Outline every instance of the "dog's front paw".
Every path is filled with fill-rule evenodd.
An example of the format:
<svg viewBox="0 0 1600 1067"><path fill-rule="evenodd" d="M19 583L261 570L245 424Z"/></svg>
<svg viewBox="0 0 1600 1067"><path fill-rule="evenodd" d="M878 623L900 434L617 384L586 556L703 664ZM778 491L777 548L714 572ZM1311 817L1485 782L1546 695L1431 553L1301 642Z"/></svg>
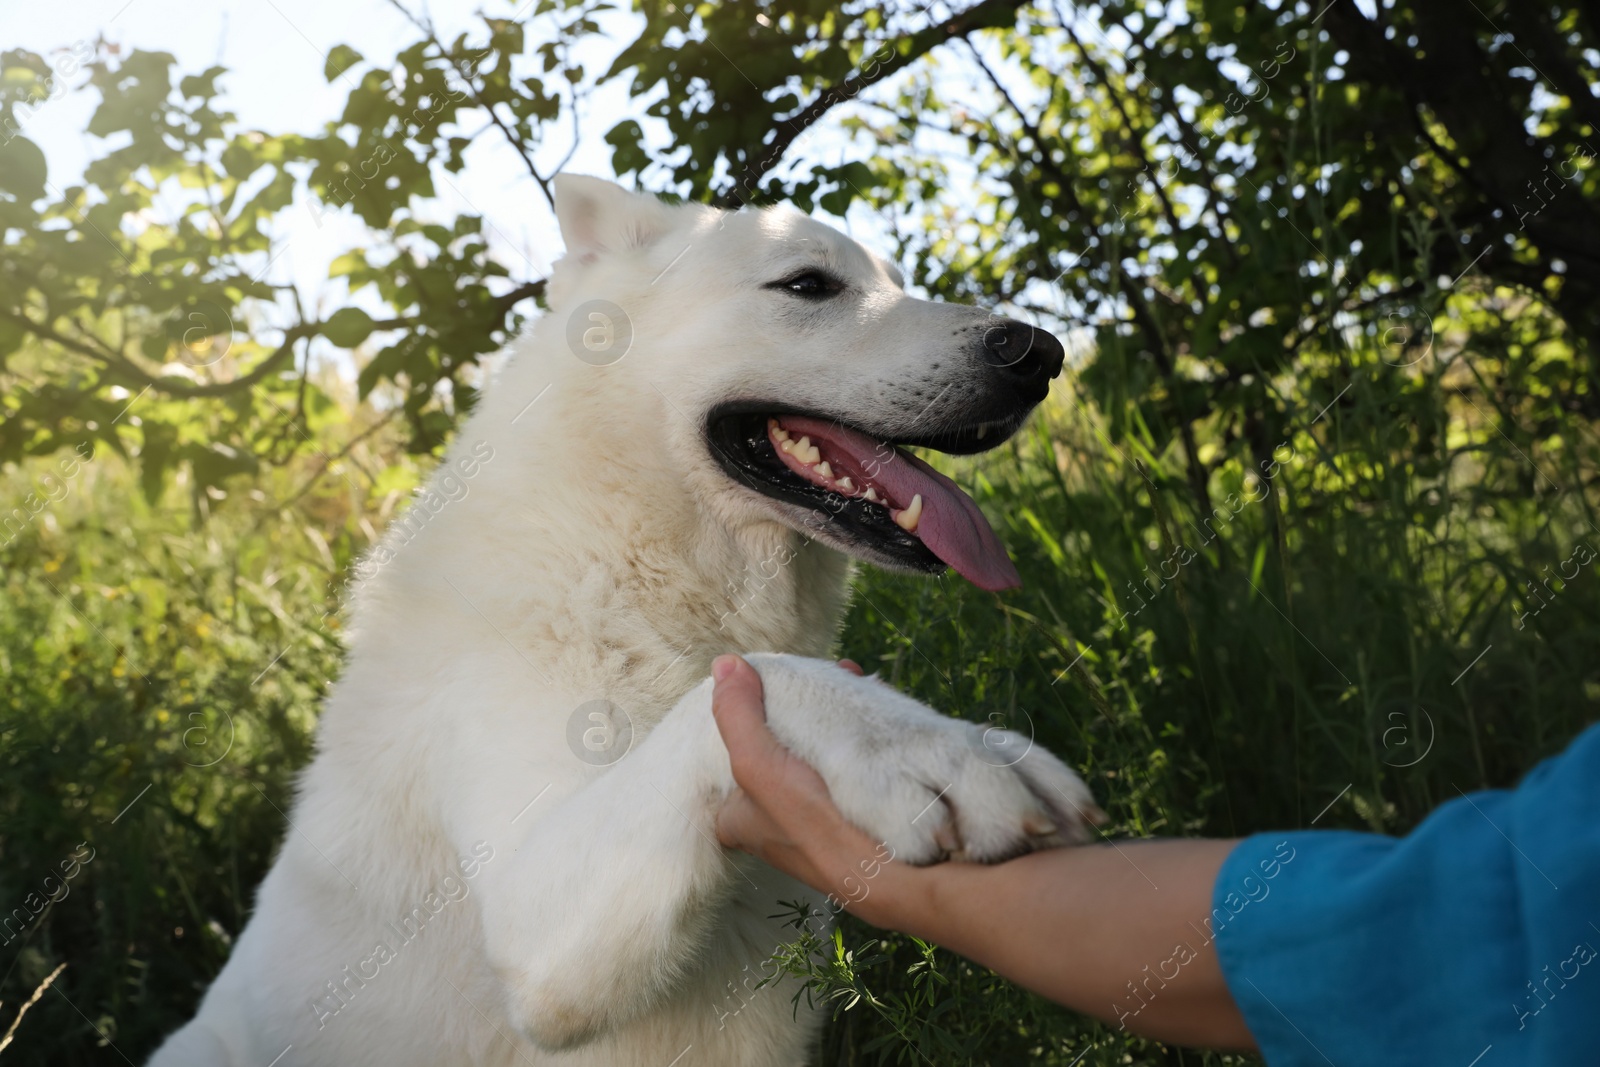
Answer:
<svg viewBox="0 0 1600 1067"><path fill-rule="evenodd" d="M924 864L953 859L993 863L1033 850L1085 843L1090 838L1091 827L1104 819L1088 788L1077 775L1052 754L1020 735L980 727L972 723L937 717L905 738L891 761L891 772L897 779L876 802L864 798L851 804L860 811L846 815L889 845L907 863ZM1020 753L1002 759L995 752Z"/></svg>
<svg viewBox="0 0 1600 1067"><path fill-rule="evenodd" d="M797 671L782 680L763 666L767 687L769 719L782 740L820 771L839 809L849 820L885 843L898 858L915 865L951 858L993 863L1031 850L1084 843L1103 815L1083 781L1055 756L1021 735L943 716L875 678L857 678L830 666L785 657L782 666Z"/></svg>

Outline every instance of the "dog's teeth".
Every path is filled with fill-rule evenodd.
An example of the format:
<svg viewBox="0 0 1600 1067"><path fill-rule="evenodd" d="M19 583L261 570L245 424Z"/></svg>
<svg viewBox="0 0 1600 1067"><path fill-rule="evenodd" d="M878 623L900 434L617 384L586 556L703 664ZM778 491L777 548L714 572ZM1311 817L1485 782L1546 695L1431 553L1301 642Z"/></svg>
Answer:
<svg viewBox="0 0 1600 1067"><path fill-rule="evenodd" d="M802 436L794 445L792 454L804 464L815 464L821 459L820 450L811 444L808 436Z"/></svg>
<svg viewBox="0 0 1600 1067"><path fill-rule="evenodd" d="M865 490L864 498L873 502L881 502L880 498L877 494L874 488L870 487Z"/></svg>
<svg viewBox="0 0 1600 1067"><path fill-rule="evenodd" d="M844 492L853 492L855 488L854 484L850 478L848 476L838 479L836 484L837 488Z"/></svg>
<svg viewBox="0 0 1600 1067"><path fill-rule="evenodd" d="M781 441L779 447L783 452L793 454L795 449L795 442L785 439Z"/></svg>
<svg viewBox="0 0 1600 1067"><path fill-rule="evenodd" d="M833 474L832 469L828 463L825 461L816 465L815 470L817 474L823 477L832 479Z"/></svg>
<svg viewBox="0 0 1600 1067"><path fill-rule="evenodd" d="M893 516L895 523L908 532L915 532L918 526L922 507L922 497L917 493L908 507Z"/></svg>

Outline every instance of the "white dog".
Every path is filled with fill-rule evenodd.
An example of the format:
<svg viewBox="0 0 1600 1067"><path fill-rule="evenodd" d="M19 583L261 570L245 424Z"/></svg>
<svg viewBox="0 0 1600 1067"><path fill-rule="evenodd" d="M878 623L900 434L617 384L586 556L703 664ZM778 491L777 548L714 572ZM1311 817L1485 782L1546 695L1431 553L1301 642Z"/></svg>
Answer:
<svg viewBox="0 0 1600 1067"><path fill-rule="evenodd" d="M1093 802L1082 782L1046 751L997 760L977 724L946 718L883 684L815 658L827 655L845 604L849 555L905 571L954 569L986 590L1016 585L1016 572L976 505L951 482L893 443L972 453L1004 441L1045 394L1064 357L1054 337L977 309L908 298L898 271L834 230L786 208L732 213L695 205L671 207L594 178L557 178L557 213L568 252L551 275L548 313L518 349L419 500L368 560L356 597L349 666L325 705L316 757L302 777L282 851L260 889L254 915L195 1018L154 1056L158 1067L445 1064L786 1067L807 1062L820 1022L784 985L752 992L754 969L796 934L776 918L781 901L818 900L819 894L715 842L714 813L732 787L728 758L710 714L709 661L724 651L754 652L775 734L821 772L841 810L902 862L929 863L953 853L982 862L1080 839Z"/></svg>

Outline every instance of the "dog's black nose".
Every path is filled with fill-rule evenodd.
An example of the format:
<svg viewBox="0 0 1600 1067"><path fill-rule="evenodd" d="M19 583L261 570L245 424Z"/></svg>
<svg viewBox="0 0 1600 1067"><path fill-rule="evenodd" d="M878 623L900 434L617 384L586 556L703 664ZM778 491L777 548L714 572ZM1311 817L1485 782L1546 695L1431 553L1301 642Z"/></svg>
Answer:
<svg viewBox="0 0 1600 1067"><path fill-rule="evenodd" d="M1065 353L1062 344L1051 334L1014 319L999 319L986 329L983 340L984 354L986 361L1012 376L1030 384L1042 385L1059 374L1064 364Z"/></svg>

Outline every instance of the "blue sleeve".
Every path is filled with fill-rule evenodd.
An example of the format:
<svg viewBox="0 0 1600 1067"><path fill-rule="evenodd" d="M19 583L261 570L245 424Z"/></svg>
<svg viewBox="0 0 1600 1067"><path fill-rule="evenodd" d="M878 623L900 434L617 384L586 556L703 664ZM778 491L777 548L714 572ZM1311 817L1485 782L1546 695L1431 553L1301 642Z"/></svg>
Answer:
<svg viewBox="0 0 1600 1067"><path fill-rule="evenodd" d="M1269 1067L1357 1067L1367 1064L1461 1067L1535 1067L1600 1062L1600 725L1587 730L1564 753L1539 765L1517 788L1461 795L1439 808L1404 839L1343 831L1300 831L1252 836L1236 846L1219 872L1206 937L1215 939L1225 979Z"/></svg>

